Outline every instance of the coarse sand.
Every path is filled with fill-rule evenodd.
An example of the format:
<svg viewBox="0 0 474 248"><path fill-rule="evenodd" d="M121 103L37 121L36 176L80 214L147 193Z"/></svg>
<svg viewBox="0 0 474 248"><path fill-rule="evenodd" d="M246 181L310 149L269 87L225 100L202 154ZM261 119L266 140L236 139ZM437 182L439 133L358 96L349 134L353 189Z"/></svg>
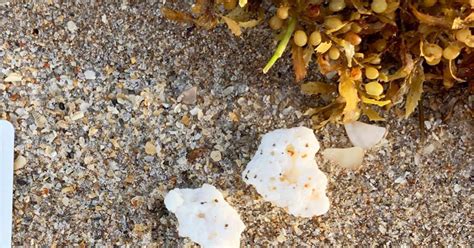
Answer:
<svg viewBox="0 0 474 248"><path fill-rule="evenodd" d="M172 247L195 246L190 240L178 237L176 217L167 211L163 203L164 194L176 187L190 188L209 183L222 190L227 201L238 210L247 226L240 244L245 247L410 246L471 246L473 241L473 138L472 97L460 86L449 92L433 93L428 88L424 100L426 138L421 140L417 114L407 120L397 118L394 110L386 117L390 121L377 123L390 131L382 144L367 153L361 170L353 171L343 170L323 160L320 152L316 156L320 169L328 175L331 207L328 213L316 218L297 218L263 200L254 189L242 183L241 173L255 152L262 135L270 130L312 124L303 113L308 106L317 104L319 100L303 97L294 79L288 53L265 75L260 71L276 45L267 23L245 31L241 37L234 37L224 26L208 31L164 20L159 10L164 1L86 1L82 4L73 4L69 1L14 1L0 0L0 118L10 120L16 128L15 157L24 157L16 165L14 187L14 247L21 247ZM322 148L351 146L343 127L331 124L316 132ZM189 1L167 1L167 6L184 10L189 7ZM7 82L3 81L10 73L19 73L21 81ZM314 68L308 79L319 80Z"/></svg>

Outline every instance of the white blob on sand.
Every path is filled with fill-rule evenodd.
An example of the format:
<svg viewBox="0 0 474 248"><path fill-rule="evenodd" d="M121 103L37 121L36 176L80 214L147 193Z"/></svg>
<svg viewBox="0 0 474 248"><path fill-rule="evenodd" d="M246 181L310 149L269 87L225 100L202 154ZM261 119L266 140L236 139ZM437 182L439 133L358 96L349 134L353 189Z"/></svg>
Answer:
<svg viewBox="0 0 474 248"><path fill-rule="evenodd" d="M205 183L201 188L193 189L174 189L167 194L164 201L167 209L175 214L178 220L178 232L181 237L187 237L205 248L208 247L240 247L240 238L245 226L236 210L231 207L225 200L220 192L213 186Z"/></svg>
<svg viewBox="0 0 474 248"><path fill-rule="evenodd" d="M350 123L344 124L345 129L348 136L351 142L354 146L363 148L364 149L369 149L379 143L385 135L387 131L386 128L368 124L359 121L355 121Z"/></svg>
<svg viewBox="0 0 474 248"><path fill-rule="evenodd" d="M364 156L365 152L362 148L358 147L353 147L349 148L328 148L322 152L324 158L331 161L335 163L339 166L343 168L348 169L355 170L360 168L363 161Z"/></svg>
<svg viewBox="0 0 474 248"><path fill-rule="evenodd" d="M67 28L71 33L75 33L78 29L77 25L72 21L68 21L66 25L67 25Z"/></svg>
<svg viewBox="0 0 474 248"><path fill-rule="evenodd" d="M326 190L328 182L326 175L319 169L315 159L315 154L319 149L320 145L311 129L304 127L295 127L297 128L275 130L264 135L258 150L243 172L243 178L246 183L254 186L259 194L267 201L269 201L280 207L284 208L291 214L302 217L310 217L325 214L329 209L329 200L326 194Z"/></svg>
<svg viewBox="0 0 474 248"><path fill-rule="evenodd" d="M18 73L14 73L15 72L8 74L8 76L3 80L6 82L20 82L22 80L22 76Z"/></svg>
<svg viewBox="0 0 474 248"><path fill-rule="evenodd" d="M96 79L96 74L95 72L91 70L88 70L84 72L84 75L85 79L90 80L92 80Z"/></svg>

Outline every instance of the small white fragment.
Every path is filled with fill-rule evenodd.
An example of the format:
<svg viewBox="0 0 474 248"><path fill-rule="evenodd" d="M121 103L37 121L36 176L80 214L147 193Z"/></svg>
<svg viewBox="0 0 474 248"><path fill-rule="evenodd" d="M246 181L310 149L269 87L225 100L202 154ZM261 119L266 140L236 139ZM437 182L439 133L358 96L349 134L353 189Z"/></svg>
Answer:
<svg viewBox="0 0 474 248"><path fill-rule="evenodd" d="M421 163L421 157L419 153L416 153L414 156L414 161L415 165L419 166Z"/></svg>
<svg viewBox="0 0 474 248"><path fill-rule="evenodd" d="M84 112L80 111L79 111L75 113L70 117L71 119L71 121L75 121L80 119L84 117Z"/></svg>
<svg viewBox="0 0 474 248"><path fill-rule="evenodd" d="M348 136L350 140L354 146L359 147L366 149L369 149L374 146L381 141L384 136L386 132L386 128L368 124L357 121L352 122L344 124L345 129Z"/></svg>
<svg viewBox="0 0 474 248"><path fill-rule="evenodd" d="M462 189L462 188L459 184L455 184L453 189L455 193L457 193L461 191Z"/></svg>
<svg viewBox="0 0 474 248"><path fill-rule="evenodd" d="M259 194L266 200L286 209L290 213L296 216L309 217L325 214L329 209L329 200L326 194L326 190L328 181L326 176L318 167L314 157L315 153L319 150L319 143L311 129L303 127L295 127L297 128L275 130L264 135L258 150L243 172L243 178L246 183L254 186Z"/></svg>
<svg viewBox="0 0 474 248"><path fill-rule="evenodd" d="M407 183L407 181L405 177L405 175L403 176L398 177L395 181L396 184L403 184Z"/></svg>
<svg viewBox="0 0 474 248"><path fill-rule="evenodd" d="M350 169L354 170L360 168L361 164L362 164L365 152L362 148L358 147L353 147L351 148L329 148L323 151L323 155L326 159L334 162L343 168Z"/></svg>
<svg viewBox="0 0 474 248"><path fill-rule="evenodd" d="M8 74L8 75L4 80L4 82L18 82L22 80L22 76L18 73L13 72L13 73Z"/></svg>
<svg viewBox="0 0 474 248"><path fill-rule="evenodd" d="M14 170L18 170L23 168L27 163L27 159L24 156L20 155L15 159L14 164Z"/></svg>
<svg viewBox="0 0 474 248"><path fill-rule="evenodd" d="M424 122L425 127L429 130L431 129L432 125L430 121L427 120L425 121Z"/></svg>
<svg viewBox="0 0 474 248"><path fill-rule="evenodd" d="M93 80L96 79L96 74L95 72L91 70L88 70L84 72L85 79L89 80Z"/></svg>
<svg viewBox="0 0 474 248"><path fill-rule="evenodd" d="M193 189L174 189L167 194L164 201L167 209L175 214L178 220L178 232L181 237L187 237L205 248L208 247L240 247L240 237L245 227L237 211L230 206L225 200L220 192L213 186L205 183L201 188Z"/></svg>
<svg viewBox="0 0 474 248"><path fill-rule="evenodd" d="M416 191L415 196L416 198L421 199L423 196L421 193L417 192Z"/></svg>
<svg viewBox="0 0 474 248"><path fill-rule="evenodd" d="M387 233L386 232L386 230L385 226L381 225L379 225L378 228L378 230L383 234Z"/></svg>
<svg viewBox="0 0 474 248"><path fill-rule="evenodd" d="M108 23L107 17L104 13L101 17L101 21L105 24L109 24Z"/></svg>
<svg viewBox="0 0 474 248"><path fill-rule="evenodd" d="M67 25L67 28L71 33L75 33L78 29L77 25L72 21L68 21L66 25Z"/></svg>

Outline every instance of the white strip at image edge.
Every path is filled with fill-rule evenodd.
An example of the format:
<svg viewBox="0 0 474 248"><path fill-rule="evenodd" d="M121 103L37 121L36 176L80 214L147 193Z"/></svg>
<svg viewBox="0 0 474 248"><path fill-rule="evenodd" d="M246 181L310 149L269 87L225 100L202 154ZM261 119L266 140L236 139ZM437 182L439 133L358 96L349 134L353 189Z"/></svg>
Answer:
<svg viewBox="0 0 474 248"><path fill-rule="evenodd" d="M0 120L0 248L10 248L11 246L12 227L13 181L14 147L14 128L8 121Z"/></svg>

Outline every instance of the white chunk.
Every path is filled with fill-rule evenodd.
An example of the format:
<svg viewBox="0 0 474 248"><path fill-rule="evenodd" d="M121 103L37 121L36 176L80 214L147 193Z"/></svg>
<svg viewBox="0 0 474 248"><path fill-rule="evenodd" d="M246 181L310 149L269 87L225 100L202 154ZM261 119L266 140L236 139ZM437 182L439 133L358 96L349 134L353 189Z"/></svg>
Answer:
<svg viewBox="0 0 474 248"><path fill-rule="evenodd" d="M78 29L77 25L72 21L68 21L67 23L67 27L68 29L71 33L75 33Z"/></svg>
<svg viewBox="0 0 474 248"><path fill-rule="evenodd" d="M350 148L329 148L323 151L323 155L326 159L334 162L338 165L343 168L350 169L358 169L361 165L364 157L364 153L365 153L363 149L359 147L354 147Z"/></svg>
<svg viewBox="0 0 474 248"><path fill-rule="evenodd" d="M286 209L290 213L296 216L309 217L326 213L329 208L329 200L326 195L327 181L326 175L318 168L314 156L319 149L319 144L312 130L304 127L298 127L296 128L275 130L264 135L257 152L247 166L243 173L243 177L245 182L254 186L259 194L266 200Z"/></svg>
<svg viewBox="0 0 474 248"><path fill-rule="evenodd" d="M245 226L236 210L231 207L225 200L220 192L213 186L205 183L201 188L193 189L174 189L167 194L164 201L167 209L175 214L179 222L178 231L180 236L189 238L203 247L239 247L241 234L245 228Z"/></svg>
<svg viewBox="0 0 474 248"><path fill-rule="evenodd" d="M23 168L27 163L28 162L26 158L23 156L20 155L15 159L14 164L14 170L18 170Z"/></svg>
<svg viewBox="0 0 474 248"><path fill-rule="evenodd" d="M89 80L93 80L96 79L96 74L95 72L91 70L88 70L84 72L85 79Z"/></svg>
<svg viewBox="0 0 474 248"><path fill-rule="evenodd" d="M11 73L3 80L6 82L18 82L22 80L22 76L18 73L13 73L15 72Z"/></svg>
<svg viewBox="0 0 474 248"><path fill-rule="evenodd" d="M354 146L359 147L366 149L369 149L379 143L384 136L386 132L386 128L368 124L357 121L352 122L344 124L345 129L348 136L350 140Z"/></svg>
<svg viewBox="0 0 474 248"><path fill-rule="evenodd" d="M108 20L106 15L104 13L101 17L101 21L105 24L108 24Z"/></svg>
<svg viewBox="0 0 474 248"><path fill-rule="evenodd" d="M175 213L180 206L183 205L184 201L180 194L179 192L178 194L178 190L171 190L167 195L164 202L167 209L172 212Z"/></svg>

